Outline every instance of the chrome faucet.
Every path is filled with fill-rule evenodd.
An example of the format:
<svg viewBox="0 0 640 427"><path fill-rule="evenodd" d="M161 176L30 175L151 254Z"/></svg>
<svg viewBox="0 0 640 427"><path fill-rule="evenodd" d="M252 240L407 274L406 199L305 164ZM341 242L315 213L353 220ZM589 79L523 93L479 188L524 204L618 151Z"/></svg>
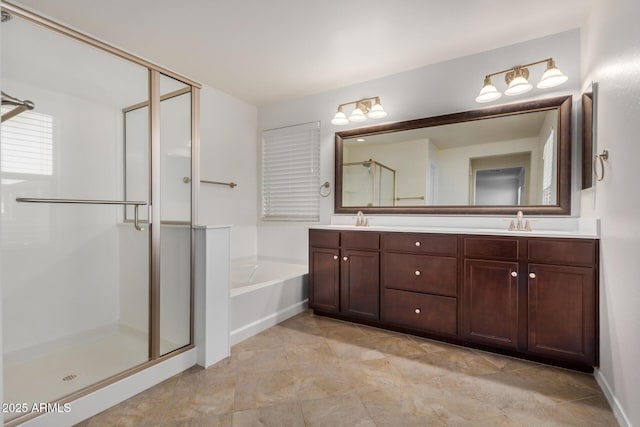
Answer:
<svg viewBox="0 0 640 427"><path fill-rule="evenodd" d="M369 226L368 220L364 215L362 211L358 211L357 213L356 220L356 227L365 227Z"/></svg>
<svg viewBox="0 0 640 427"><path fill-rule="evenodd" d="M529 220L524 220L522 211L518 211L517 214L517 219L515 223L511 219L508 230L511 231L532 231L531 224Z"/></svg>

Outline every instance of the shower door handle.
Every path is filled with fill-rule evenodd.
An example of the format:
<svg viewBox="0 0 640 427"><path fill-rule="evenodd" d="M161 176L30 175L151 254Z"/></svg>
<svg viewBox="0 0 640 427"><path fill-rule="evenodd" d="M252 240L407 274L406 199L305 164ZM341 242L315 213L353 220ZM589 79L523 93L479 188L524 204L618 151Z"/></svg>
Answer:
<svg viewBox="0 0 640 427"><path fill-rule="evenodd" d="M141 231L145 230L139 225L138 210L139 207L148 205L148 203L143 201L133 201L111 200L101 200L79 199L68 199L46 198L32 198L18 197L15 202L24 203L42 203L65 204L75 204L108 205L115 205L134 206L134 226L136 230Z"/></svg>

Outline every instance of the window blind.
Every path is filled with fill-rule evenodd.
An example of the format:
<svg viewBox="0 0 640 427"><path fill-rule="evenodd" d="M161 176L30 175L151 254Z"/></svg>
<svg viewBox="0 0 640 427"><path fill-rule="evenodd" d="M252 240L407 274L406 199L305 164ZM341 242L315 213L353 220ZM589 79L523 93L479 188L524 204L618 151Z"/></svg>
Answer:
<svg viewBox="0 0 640 427"><path fill-rule="evenodd" d="M319 212L320 202L319 197L320 179L319 174L320 152L320 122L314 122L282 128L263 131L262 152L262 216L264 220L283 221L319 221Z"/></svg>
<svg viewBox="0 0 640 427"><path fill-rule="evenodd" d="M0 156L1 160L1 169L3 173L10 173L40 175L52 175L53 163L53 116L32 111L25 111L1 124L2 139ZM2 113L12 108L6 106L2 108Z"/></svg>

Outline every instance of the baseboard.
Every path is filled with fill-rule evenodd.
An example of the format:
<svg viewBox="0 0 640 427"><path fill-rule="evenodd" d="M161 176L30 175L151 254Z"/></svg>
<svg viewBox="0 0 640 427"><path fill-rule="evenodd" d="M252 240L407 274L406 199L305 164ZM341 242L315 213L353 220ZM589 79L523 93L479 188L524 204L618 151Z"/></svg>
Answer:
<svg viewBox="0 0 640 427"><path fill-rule="evenodd" d="M271 314L230 332L230 345L234 345L263 331L291 317L304 311L308 308L308 298L293 305L287 307L275 313Z"/></svg>
<svg viewBox="0 0 640 427"><path fill-rule="evenodd" d="M602 390L609 404L620 427L633 427L622 407L617 399L614 394L613 391L599 369L596 368L594 371L594 376L598 384Z"/></svg>

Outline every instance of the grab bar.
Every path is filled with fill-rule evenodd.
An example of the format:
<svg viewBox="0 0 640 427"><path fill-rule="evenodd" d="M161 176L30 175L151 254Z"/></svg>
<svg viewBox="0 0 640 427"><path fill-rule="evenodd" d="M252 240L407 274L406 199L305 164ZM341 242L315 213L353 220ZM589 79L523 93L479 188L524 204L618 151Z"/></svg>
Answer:
<svg viewBox="0 0 640 427"><path fill-rule="evenodd" d="M228 187L233 188L238 185L237 184L233 182L223 182L204 180L200 180L201 183L214 184L219 185L230 186Z"/></svg>
<svg viewBox="0 0 640 427"><path fill-rule="evenodd" d="M96 205L94 204L103 205L117 205L134 206L134 226L136 230L141 231L145 230L139 225L138 207L147 205L147 202L139 201L130 201L108 200L73 199L43 198L30 198L20 197L16 198L16 202L23 203L43 203L66 204L87 204Z"/></svg>

